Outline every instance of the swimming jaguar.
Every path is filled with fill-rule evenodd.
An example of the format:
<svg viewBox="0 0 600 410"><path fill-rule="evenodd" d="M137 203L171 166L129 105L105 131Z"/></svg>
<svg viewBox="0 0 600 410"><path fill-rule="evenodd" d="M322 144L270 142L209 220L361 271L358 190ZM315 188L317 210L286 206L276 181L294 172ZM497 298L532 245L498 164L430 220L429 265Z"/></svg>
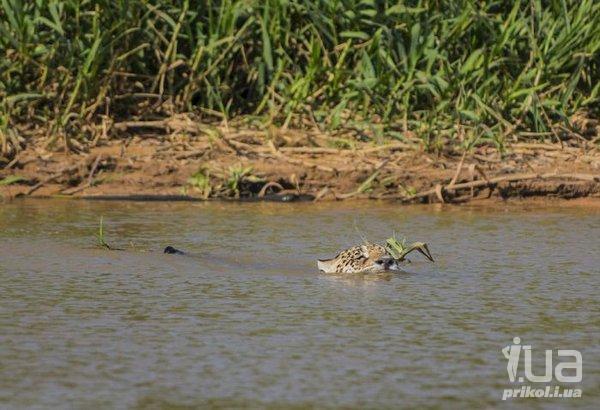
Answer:
<svg viewBox="0 0 600 410"><path fill-rule="evenodd" d="M400 270L400 262L405 261L407 254L415 250L426 256L429 260L434 262L426 244L420 242L416 242L402 249L402 252L394 257L386 247L377 244L369 243L362 245L352 247L340 253L332 259L318 259L317 266L319 270L325 273L378 273L388 271L396 271Z"/></svg>

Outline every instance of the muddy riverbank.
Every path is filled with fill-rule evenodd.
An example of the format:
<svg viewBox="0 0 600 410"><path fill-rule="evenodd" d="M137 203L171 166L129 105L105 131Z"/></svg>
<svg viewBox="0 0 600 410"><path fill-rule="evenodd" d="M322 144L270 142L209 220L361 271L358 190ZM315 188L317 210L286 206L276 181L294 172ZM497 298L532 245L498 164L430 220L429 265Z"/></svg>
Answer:
<svg viewBox="0 0 600 410"><path fill-rule="evenodd" d="M433 151L424 147L422 140L407 135L403 141L360 142L360 138L349 138L312 131L239 129L223 126L203 127L188 121L167 121L118 123L111 126L120 138L99 138L91 144L70 151L46 149L42 143L29 145L0 170L0 192L3 197L64 195L77 197L120 196L167 196L171 198L198 198L300 200L386 199L420 203L443 202L459 203L473 200L540 197L549 198L600 198L600 151L594 143L570 141L559 143L511 143L502 148L483 144L467 151L442 146Z"/></svg>

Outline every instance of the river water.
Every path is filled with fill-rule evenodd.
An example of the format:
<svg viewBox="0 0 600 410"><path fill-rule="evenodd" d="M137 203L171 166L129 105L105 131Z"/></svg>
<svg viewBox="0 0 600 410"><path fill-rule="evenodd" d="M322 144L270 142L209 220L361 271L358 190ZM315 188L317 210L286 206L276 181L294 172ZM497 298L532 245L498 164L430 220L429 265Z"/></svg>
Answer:
<svg viewBox="0 0 600 410"><path fill-rule="evenodd" d="M0 205L0 408L116 408L245 407L392 408L415 406L454 408L507 406L592 408L600 402L600 325L599 282L600 209L504 205L484 207L401 206L371 202L348 204L185 203L18 200ZM502 402L503 389L528 384L509 381L503 350L517 336L540 358L544 350L555 349L579 349L583 358L583 382L547 384L582 389L581 399L515 399ZM341 249L361 242L359 231L372 241L384 241L394 230L410 239L428 242L436 264L414 255L405 272L386 278L339 277L317 273L315 259L334 256ZM126 250L109 252L94 246L101 215L108 243ZM169 244L189 252L187 256L166 255L160 250ZM535 373L544 373L537 362ZM523 376L523 360L517 372Z"/></svg>

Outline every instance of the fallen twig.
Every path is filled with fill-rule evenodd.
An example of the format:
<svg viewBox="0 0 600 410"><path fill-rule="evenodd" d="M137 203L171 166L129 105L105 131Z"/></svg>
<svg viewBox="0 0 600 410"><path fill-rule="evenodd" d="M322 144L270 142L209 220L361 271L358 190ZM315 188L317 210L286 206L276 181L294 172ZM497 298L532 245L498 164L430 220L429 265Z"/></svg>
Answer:
<svg viewBox="0 0 600 410"><path fill-rule="evenodd" d="M64 194L71 195L82 191L92 186L93 184L93 178L102 156L101 154L96 157L96 159L93 164L89 174L87 182L84 184L71 190L67 190L63 191Z"/></svg>
<svg viewBox="0 0 600 410"><path fill-rule="evenodd" d="M283 152L289 153L310 154L342 154L346 152L353 152L349 150L347 151L334 148L314 147L281 147L276 150Z"/></svg>
<svg viewBox="0 0 600 410"><path fill-rule="evenodd" d="M177 160L188 159L194 157L200 157L206 154L209 150L207 149L199 149L201 150L196 150L182 153L173 157Z"/></svg>
<svg viewBox="0 0 600 410"><path fill-rule="evenodd" d="M363 149L356 151L363 154L373 153L374 152L388 150L415 150L415 147L416 146L404 143L398 142L375 147Z"/></svg>
<svg viewBox="0 0 600 410"><path fill-rule="evenodd" d="M6 165L5 169L10 169L14 166L19 163L21 154L21 152L20 152L15 155L15 157Z"/></svg>
<svg viewBox="0 0 600 410"><path fill-rule="evenodd" d="M150 128L164 130L166 131L169 127L168 126L168 122L164 120L158 120L154 121L126 121L112 124L114 128L123 131L127 130L131 128Z"/></svg>
<svg viewBox="0 0 600 410"><path fill-rule="evenodd" d="M71 172L78 169L80 165L73 165L75 166L66 167L64 168L60 171L50 176L39 182L29 189L25 194L26 195L30 195L44 185L58 178L64 174L67 173Z"/></svg>
<svg viewBox="0 0 600 410"><path fill-rule="evenodd" d="M383 161L376 167L371 175L354 191L349 193L336 195L336 199L346 199L355 196L364 192L368 189L373 181L379 174L381 170L391 160L387 159Z"/></svg>
<svg viewBox="0 0 600 410"><path fill-rule="evenodd" d="M90 185L91 186L93 182L93 178L96 170L102 157L102 156L100 153L96 158L93 164L88 177L88 185Z"/></svg>
<svg viewBox="0 0 600 410"><path fill-rule="evenodd" d="M512 182L536 179L572 179L583 180L591 182L600 182L600 175L584 174L566 174L548 173L544 174L532 173L525 173L523 174L516 174L504 175L489 179L490 180L480 180L457 184L450 186L443 187L439 185L432 189L404 198L403 201L409 201L420 198L429 196L435 194L439 197L445 190L456 190L468 188L489 187L502 182Z"/></svg>
<svg viewBox="0 0 600 410"><path fill-rule="evenodd" d="M174 131L184 131L192 133L199 133L202 131L202 127L187 117L176 116L161 120L135 121L125 121L112 124L114 128L121 131L125 131L132 128L147 128L161 130L165 132Z"/></svg>
<svg viewBox="0 0 600 410"><path fill-rule="evenodd" d="M270 188L274 187L279 189L279 191L283 191L285 189L278 183L273 181L269 181L271 182L268 182L262 187L257 196L259 197L257 198L263 198L265 195L268 188Z"/></svg>
<svg viewBox="0 0 600 410"><path fill-rule="evenodd" d="M326 186L320 190L315 197L313 201L316 202L322 199L326 194L330 192L330 191L329 187Z"/></svg>
<svg viewBox="0 0 600 410"><path fill-rule="evenodd" d="M511 148L516 149L520 148L523 149L530 149L537 150L554 151L578 150L576 148L562 146L558 144L534 143L515 143L510 145Z"/></svg>
<svg viewBox="0 0 600 410"><path fill-rule="evenodd" d="M467 152L468 151L464 151L462 156L459 162L455 173L452 179L449 184L449 187L453 186L456 182L461 172L463 165Z"/></svg>

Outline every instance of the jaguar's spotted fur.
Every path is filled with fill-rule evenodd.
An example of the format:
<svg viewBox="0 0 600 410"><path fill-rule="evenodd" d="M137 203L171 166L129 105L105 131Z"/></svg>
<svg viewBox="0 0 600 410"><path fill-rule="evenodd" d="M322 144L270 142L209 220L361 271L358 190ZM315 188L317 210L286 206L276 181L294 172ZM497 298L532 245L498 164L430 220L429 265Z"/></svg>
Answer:
<svg viewBox="0 0 600 410"><path fill-rule="evenodd" d="M319 269L326 273L376 273L385 271L398 269L397 263L391 256L383 246L370 243L353 247L342 252L332 259L318 260L317 264Z"/></svg>

